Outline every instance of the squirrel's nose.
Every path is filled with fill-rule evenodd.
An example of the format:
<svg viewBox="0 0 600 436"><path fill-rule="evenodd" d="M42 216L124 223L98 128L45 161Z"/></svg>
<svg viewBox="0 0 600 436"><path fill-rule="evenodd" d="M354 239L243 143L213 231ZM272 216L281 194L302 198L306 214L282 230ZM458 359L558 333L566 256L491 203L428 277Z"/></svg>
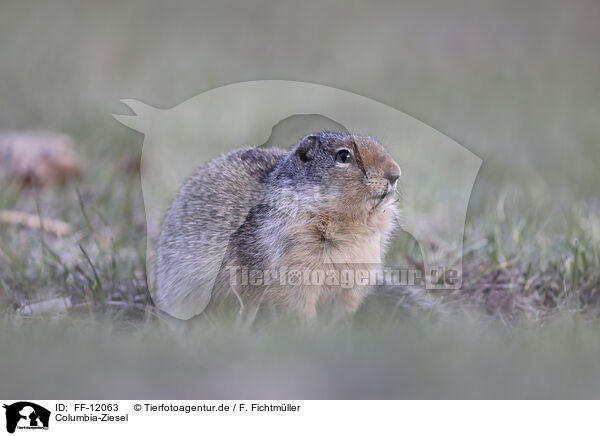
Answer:
<svg viewBox="0 0 600 436"><path fill-rule="evenodd" d="M400 171L396 169L395 169L385 173L384 176L389 182L389 183L393 185L398 179L400 176Z"/></svg>

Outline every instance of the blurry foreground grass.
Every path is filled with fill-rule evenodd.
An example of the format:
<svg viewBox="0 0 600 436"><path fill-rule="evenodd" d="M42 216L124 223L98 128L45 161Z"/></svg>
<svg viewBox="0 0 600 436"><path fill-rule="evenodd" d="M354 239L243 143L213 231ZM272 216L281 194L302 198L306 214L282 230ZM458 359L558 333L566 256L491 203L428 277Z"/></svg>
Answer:
<svg viewBox="0 0 600 436"><path fill-rule="evenodd" d="M224 326L176 326L172 328L151 325L119 331L112 322L67 319L58 321L22 319L4 319L0 326L2 396L6 398L65 398L94 399L133 398L172 399L221 399L244 398L277 399L334 399L557 398L597 398L600 391L598 321L584 321L581 317L565 315L546 325L526 325L517 330L508 330L475 316L432 322L429 317L405 316L403 320L373 319L356 326L315 327L301 330L278 324L267 330L246 331Z"/></svg>

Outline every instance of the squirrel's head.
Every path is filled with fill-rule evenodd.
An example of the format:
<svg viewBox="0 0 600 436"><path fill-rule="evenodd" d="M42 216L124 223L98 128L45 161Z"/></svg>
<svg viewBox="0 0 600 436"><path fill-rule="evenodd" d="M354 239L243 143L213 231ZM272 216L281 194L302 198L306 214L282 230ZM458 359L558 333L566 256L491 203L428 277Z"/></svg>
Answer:
<svg viewBox="0 0 600 436"><path fill-rule="evenodd" d="M392 201L401 172L399 166L381 144L373 138L335 132L321 132L306 136L292 149L280 171L275 174L276 178L301 192L314 193L315 201L322 206L331 206L332 210L352 209L358 212L371 212L389 205Z"/></svg>

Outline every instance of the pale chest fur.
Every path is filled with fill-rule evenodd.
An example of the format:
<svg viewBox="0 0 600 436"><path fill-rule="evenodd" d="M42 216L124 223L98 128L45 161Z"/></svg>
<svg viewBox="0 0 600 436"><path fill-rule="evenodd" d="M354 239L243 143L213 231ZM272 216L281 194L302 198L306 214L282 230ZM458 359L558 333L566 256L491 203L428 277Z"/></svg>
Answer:
<svg viewBox="0 0 600 436"><path fill-rule="evenodd" d="M269 288L265 298L311 317L315 314L316 306L322 303L332 303L334 311L353 313L372 286L354 281L357 272L368 273L381 267L385 245L393 224L393 209L378 210L376 214L368 214L352 218L342 217L324 213L316 214L307 213L298 215L293 218L282 217L278 220L269 220L269 225L261 227L261 238L270 248L264 262L271 269L277 271L299 271L303 276L302 282L280 284L279 282ZM332 284L322 277L331 277L335 277Z"/></svg>
<svg viewBox="0 0 600 436"><path fill-rule="evenodd" d="M346 268L352 265L380 264L388 237L393 225L393 209L381 210L377 214L351 219L344 219L324 214L317 216L306 216L296 220L290 225L281 237L287 240L287 251L283 255L286 264L304 265L308 268L323 265L339 265Z"/></svg>

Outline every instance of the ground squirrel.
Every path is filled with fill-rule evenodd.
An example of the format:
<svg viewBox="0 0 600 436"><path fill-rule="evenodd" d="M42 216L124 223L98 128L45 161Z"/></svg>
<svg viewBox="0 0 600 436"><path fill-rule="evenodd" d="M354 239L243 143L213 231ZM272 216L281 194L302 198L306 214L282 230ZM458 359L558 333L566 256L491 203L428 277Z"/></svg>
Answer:
<svg viewBox="0 0 600 436"><path fill-rule="evenodd" d="M306 319L312 319L326 307L328 312L354 314L371 287L367 282L344 287L336 273L360 270L372 271L381 264L384 247L394 223L394 194L401 169L379 142L369 137L333 132L321 132L306 136L289 151L277 148L242 148L216 158L197 170L178 192L165 217L158 243L156 304L162 308L174 308L181 317L188 318L202 311L205 307L194 308L195 293L207 293L211 307L229 302L240 308L269 307Z"/></svg>

